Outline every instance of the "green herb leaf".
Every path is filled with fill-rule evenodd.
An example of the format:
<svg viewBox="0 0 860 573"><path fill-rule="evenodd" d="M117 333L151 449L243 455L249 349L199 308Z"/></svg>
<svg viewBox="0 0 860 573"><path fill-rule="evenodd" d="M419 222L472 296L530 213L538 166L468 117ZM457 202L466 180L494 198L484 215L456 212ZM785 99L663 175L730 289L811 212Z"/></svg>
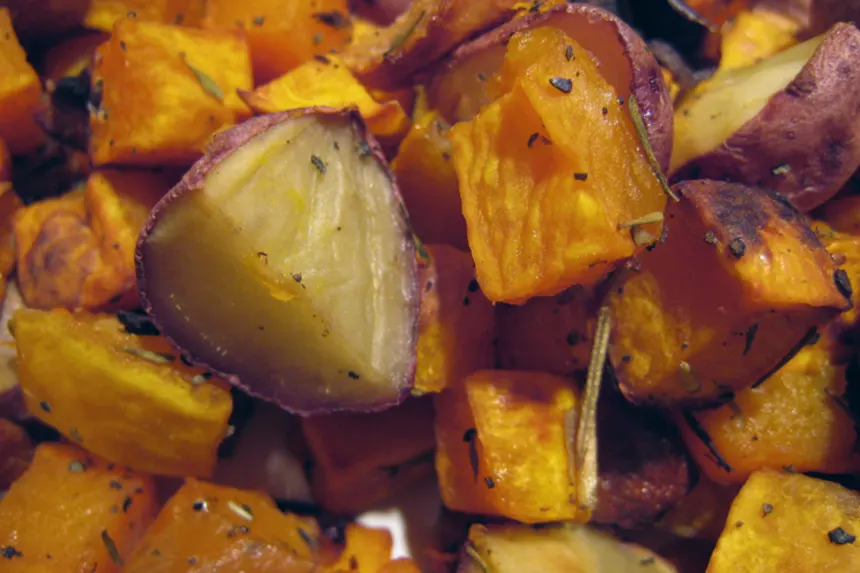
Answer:
<svg viewBox="0 0 860 573"><path fill-rule="evenodd" d="M633 94L628 99L628 106L633 123L637 134L645 152L652 170L657 177L665 193L674 201L679 201L678 196L673 192L668 183L657 160L650 142L643 119L639 111L638 104Z"/></svg>
<svg viewBox="0 0 860 573"><path fill-rule="evenodd" d="M388 49L384 52L383 57L387 58L403 46L403 45L415 31L426 15L426 10L422 10L418 16L400 36L396 37Z"/></svg>
<svg viewBox="0 0 860 573"><path fill-rule="evenodd" d="M224 97L224 93L221 87L209 76L189 63L183 53L179 56L185 64L196 77L202 88L208 93L220 101L223 101Z"/></svg>
<svg viewBox="0 0 860 573"><path fill-rule="evenodd" d="M158 364L164 364L172 362L176 359L174 356L169 354L151 351L132 347L123 347L122 350L127 353L143 359Z"/></svg>
<svg viewBox="0 0 860 573"><path fill-rule="evenodd" d="M103 542L110 557L117 565L122 566L124 565L123 561L119 554L118 550L115 543L107 531L108 530L103 529L101 533L101 538Z"/></svg>

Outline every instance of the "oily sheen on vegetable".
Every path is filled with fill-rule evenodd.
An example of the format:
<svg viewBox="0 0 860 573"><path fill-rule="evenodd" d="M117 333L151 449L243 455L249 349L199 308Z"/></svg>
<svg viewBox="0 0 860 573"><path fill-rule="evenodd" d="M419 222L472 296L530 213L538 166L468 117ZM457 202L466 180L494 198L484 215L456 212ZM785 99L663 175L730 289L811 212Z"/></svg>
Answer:
<svg viewBox="0 0 860 573"><path fill-rule="evenodd" d="M376 144L355 112L315 108L259 117L220 134L205 155L156 207L139 240L136 258L141 300L163 332L195 362L202 363L254 394L300 414L332 410L373 410L399 403L411 387L414 375L418 312L416 248L398 192Z"/></svg>

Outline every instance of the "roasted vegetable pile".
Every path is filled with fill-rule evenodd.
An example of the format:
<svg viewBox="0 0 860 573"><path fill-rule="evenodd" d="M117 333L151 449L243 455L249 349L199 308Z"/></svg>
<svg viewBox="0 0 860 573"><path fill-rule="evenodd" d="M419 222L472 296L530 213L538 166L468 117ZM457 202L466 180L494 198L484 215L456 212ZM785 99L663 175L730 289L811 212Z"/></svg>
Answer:
<svg viewBox="0 0 860 573"><path fill-rule="evenodd" d="M4 573L347 573L857 572L860 561L860 332L854 294L860 286L860 42L859 2L841 0L68 0L0 0L0 570ZM397 513L406 525L396 532L378 525L379 510Z"/></svg>

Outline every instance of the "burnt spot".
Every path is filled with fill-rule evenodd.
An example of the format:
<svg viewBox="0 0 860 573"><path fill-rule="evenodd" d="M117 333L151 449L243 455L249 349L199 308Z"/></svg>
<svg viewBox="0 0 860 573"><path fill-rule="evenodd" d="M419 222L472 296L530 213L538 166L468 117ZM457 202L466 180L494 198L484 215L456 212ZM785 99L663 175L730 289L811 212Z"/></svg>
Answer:
<svg viewBox="0 0 860 573"><path fill-rule="evenodd" d="M815 79L808 74L802 74L789 84L785 91L786 94L792 97L801 98L807 97L813 93L817 87Z"/></svg>
<svg viewBox="0 0 860 573"><path fill-rule="evenodd" d="M816 233L811 229L807 218L788 198L777 191L765 188L763 190L769 197L773 203L778 217L782 220L791 224L798 230L798 238L804 245L812 249L823 249L824 247Z"/></svg>
<svg viewBox="0 0 860 573"><path fill-rule="evenodd" d="M841 269L837 269L834 273L834 282L840 294L850 302L852 301L853 293L853 289L845 270Z"/></svg>
<svg viewBox="0 0 860 573"><path fill-rule="evenodd" d="M826 142L825 146L820 158L821 167L824 173L835 172L841 172L844 166L844 161L846 149L844 141L836 139L832 139Z"/></svg>
<svg viewBox="0 0 860 573"><path fill-rule="evenodd" d="M760 232L772 217L773 209L767 209L765 197L758 190L738 184L718 181L703 181L696 184L682 183L677 186L680 194L691 201L699 216L720 242L728 245L734 242L734 248L729 247L736 256L739 251L742 256L746 249L762 244ZM743 243L743 252L739 250Z"/></svg>
<svg viewBox="0 0 860 573"><path fill-rule="evenodd" d="M728 248L732 255L737 259L741 259L744 255L746 251L746 245L742 237L737 237L732 240L728 243Z"/></svg>

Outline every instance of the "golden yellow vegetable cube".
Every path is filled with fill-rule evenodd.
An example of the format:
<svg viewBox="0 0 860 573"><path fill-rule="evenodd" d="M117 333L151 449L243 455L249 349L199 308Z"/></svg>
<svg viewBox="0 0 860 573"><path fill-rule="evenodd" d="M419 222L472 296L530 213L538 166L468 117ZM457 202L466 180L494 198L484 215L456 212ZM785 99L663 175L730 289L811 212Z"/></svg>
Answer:
<svg viewBox="0 0 860 573"><path fill-rule="evenodd" d="M579 406L579 392L571 380L539 372L509 371L482 371L465 378L462 388L449 389L436 396L436 429L437 451L436 465L443 501L451 509L470 513L499 515L527 523L577 519L581 512L576 499L575 465L572 456L572 438ZM523 441L523 436L529 436L527 445Z"/></svg>
<svg viewBox="0 0 860 573"><path fill-rule="evenodd" d="M110 32L117 21L122 19L131 18L141 21L149 21L167 24L172 24L190 26L196 26L200 24L203 14L205 0L89 0L89 6L84 18L83 23L86 27Z"/></svg>
<svg viewBox="0 0 860 573"><path fill-rule="evenodd" d="M39 77L27 59L27 55L19 43L13 27L8 9L0 7L0 136L5 142L13 154L24 154L33 150L44 141L44 134L34 120L34 114L39 108L42 91Z"/></svg>
<svg viewBox="0 0 860 573"><path fill-rule="evenodd" d="M833 483L793 473L764 470L755 473L748 479L733 502L726 524L707 569L707 573L756 573L767 571L786 573L806 573L820 571L830 573L848 573L860 570L860 544L854 541L860 533L860 494Z"/></svg>
<svg viewBox="0 0 860 573"><path fill-rule="evenodd" d="M818 327L852 306L852 289L846 273L838 268L802 215L776 194L735 184L712 181L687 181L675 187L683 200L671 203L667 211L668 240L640 256L640 264L613 293L608 302L615 318L610 356L624 394L636 403L705 403L728 399L732 392L760 383L811 339Z"/></svg>
<svg viewBox="0 0 860 573"><path fill-rule="evenodd" d="M125 19L116 23L110 41L96 49L91 86L101 104L90 115L91 130L90 153L94 165L114 164L159 166L170 165L188 166L201 156L211 135L250 116L250 111L238 95L237 90L251 90L253 85L249 50L245 39L239 32L217 32Z"/></svg>
<svg viewBox="0 0 860 573"><path fill-rule="evenodd" d="M159 336L137 336L127 333L115 316L79 313L74 315L65 310L47 311L20 309L12 318L11 329L16 342L20 383L27 407L31 414L60 431L65 437L112 462L155 474L185 476L209 476L214 468L218 446L226 434L233 401L223 383L212 379L199 368L185 366L165 339Z"/></svg>

